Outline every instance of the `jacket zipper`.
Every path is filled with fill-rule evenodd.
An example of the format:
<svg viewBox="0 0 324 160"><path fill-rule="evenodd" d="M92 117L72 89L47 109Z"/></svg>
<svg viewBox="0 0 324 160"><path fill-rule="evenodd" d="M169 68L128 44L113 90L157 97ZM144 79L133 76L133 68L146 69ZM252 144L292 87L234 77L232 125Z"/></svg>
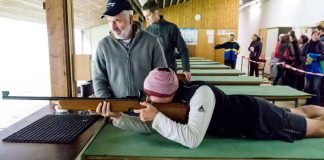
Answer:
<svg viewBox="0 0 324 160"><path fill-rule="evenodd" d="M133 39L133 41L131 45L130 46L128 52L127 50L124 46L113 37L112 39L120 45L124 50L125 52L126 50L127 59L128 67L127 76L127 80L129 85L128 86L128 96L132 96L130 95L131 91L132 88L131 87L133 84L132 80L131 75L130 76L132 70L131 66L130 57L130 53L134 43L133 42L134 42L136 38L136 34Z"/></svg>

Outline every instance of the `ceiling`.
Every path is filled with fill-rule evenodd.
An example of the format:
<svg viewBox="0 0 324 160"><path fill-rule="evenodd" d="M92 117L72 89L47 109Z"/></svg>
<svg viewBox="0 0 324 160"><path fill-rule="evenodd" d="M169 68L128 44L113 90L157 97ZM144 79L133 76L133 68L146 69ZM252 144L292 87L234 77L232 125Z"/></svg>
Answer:
<svg viewBox="0 0 324 160"><path fill-rule="evenodd" d="M0 0L0 17L3 17L11 19L41 23L46 23L46 13L43 7L43 2L46 0ZM99 18L104 11L106 6L107 0L73 0L74 14L74 19L75 23L74 24L76 28L82 30L95 26L106 23L106 21ZM164 8L181 3L184 3L190 0L155 0L160 6L160 8ZM141 4L146 2L148 0L130 0L131 3L134 9L135 13L139 13L140 17L142 17L142 14L140 10Z"/></svg>
<svg viewBox="0 0 324 160"><path fill-rule="evenodd" d="M249 4L259 1L262 1L260 0L240 0L240 4L241 8L243 6L245 6Z"/></svg>
<svg viewBox="0 0 324 160"><path fill-rule="evenodd" d="M240 0L240 5L243 5L249 2L253 1L255 0Z"/></svg>

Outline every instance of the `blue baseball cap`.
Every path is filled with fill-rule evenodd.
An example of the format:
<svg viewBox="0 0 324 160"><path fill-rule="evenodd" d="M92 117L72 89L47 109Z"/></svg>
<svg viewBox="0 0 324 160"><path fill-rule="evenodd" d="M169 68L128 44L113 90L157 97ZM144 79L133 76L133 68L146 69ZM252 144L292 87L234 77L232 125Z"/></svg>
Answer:
<svg viewBox="0 0 324 160"><path fill-rule="evenodd" d="M107 7L106 11L105 11L101 17L102 18L107 15L108 16L115 16L117 15L124 10L133 10L131 5L129 1L127 0L108 0Z"/></svg>

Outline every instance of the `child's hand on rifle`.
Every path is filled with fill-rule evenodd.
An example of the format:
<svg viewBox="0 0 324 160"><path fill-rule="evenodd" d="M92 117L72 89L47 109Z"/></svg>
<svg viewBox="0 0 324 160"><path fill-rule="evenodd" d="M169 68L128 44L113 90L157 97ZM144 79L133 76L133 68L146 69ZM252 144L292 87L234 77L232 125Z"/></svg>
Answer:
<svg viewBox="0 0 324 160"><path fill-rule="evenodd" d="M109 117L118 118L122 115L121 114L120 112L111 112L110 109L110 103L105 101L103 103L99 103L96 109L96 112L101 115L105 117Z"/></svg>
<svg viewBox="0 0 324 160"><path fill-rule="evenodd" d="M139 113L140 114L139 116L141 121L146 122L153 121L155 117L159 111L151 104L146 102L140 102L141 105L146 106L146 108L134 110L135 113Z"/></svg>

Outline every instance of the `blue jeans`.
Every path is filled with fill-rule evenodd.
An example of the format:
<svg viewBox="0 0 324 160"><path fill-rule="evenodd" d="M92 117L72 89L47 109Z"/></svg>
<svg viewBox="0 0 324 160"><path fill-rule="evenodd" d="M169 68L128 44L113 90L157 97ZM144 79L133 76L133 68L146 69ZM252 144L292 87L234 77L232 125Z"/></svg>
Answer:
<svg viewBox="0 0 324 160"><path fill-rule="evenodd" d="M305 78L305 86L304 91L308 93L316 95L317 96L313 96L311 99L307 99L306 104L311 104L318 105L320 101L320 96L321 82L321 78L323 77L319 76L310 76L312 77Z"/></svg>
<svg viewBox="0 0 324 160"><path fill-rule="evenodd" d="M277 65L276 64L278 63L279 59L277 58L272 59L274 60L273 63L274 63L272 69L272 70L271 76L274 80L278 72Z"/></svg>
<svg viewBox="0 0 324 160"><path fill-rule="evenodd" d="M233 69L235 69L236 65L236 61L229 60L225 60L224 63L225 65L229 66Z"/></svg>

